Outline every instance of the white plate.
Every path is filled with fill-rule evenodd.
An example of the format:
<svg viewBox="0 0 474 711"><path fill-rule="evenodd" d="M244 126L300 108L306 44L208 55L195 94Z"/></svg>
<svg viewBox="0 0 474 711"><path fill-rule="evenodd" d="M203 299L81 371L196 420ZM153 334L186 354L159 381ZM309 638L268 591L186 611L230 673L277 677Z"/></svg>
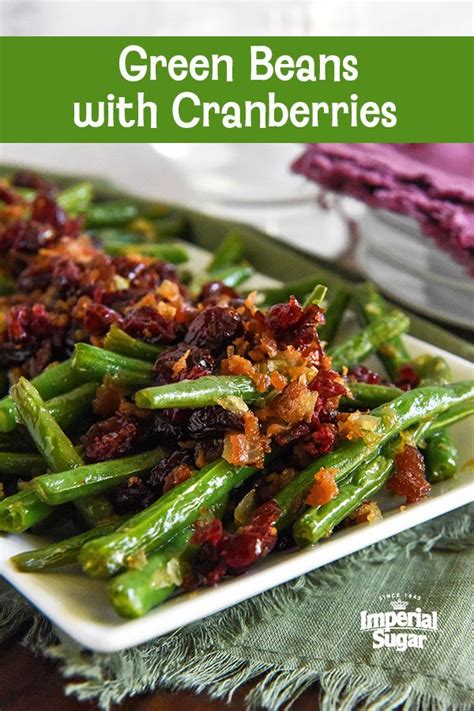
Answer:
<svg viewBox="0 0 474 711"><path fill-rule="evenodd" d="M273 554L245 575L226 581L214 588L181 595L168 601L141 619L126 621L117 616L107 601L104 582L88 578L73 568L56 572L37 574L18 573L8 559L15 554L44 544L46 540L26 534L0 537L0 573L55 624L84 646L97 651L112 652L131 647L222 610L271 588L425 521L440 515L473 500L474 488L472 479L473 443L472 418L453 427L452 431L460 452L461 470L453 480L434 485L430 499L399 510L400 500L384 496L383 507L386 511L383 520L374 524L343 530L311 549ZM473 366L465 360L411 337L406 337L406 343L413 357L424 352L444 356L450 365L454 381L473 378ZM193 266L199 269L203 257L202 250L193 249ZM254 279L254 286L276 282L260 276ZM466 466L471 459L471 470Z"/></svg>

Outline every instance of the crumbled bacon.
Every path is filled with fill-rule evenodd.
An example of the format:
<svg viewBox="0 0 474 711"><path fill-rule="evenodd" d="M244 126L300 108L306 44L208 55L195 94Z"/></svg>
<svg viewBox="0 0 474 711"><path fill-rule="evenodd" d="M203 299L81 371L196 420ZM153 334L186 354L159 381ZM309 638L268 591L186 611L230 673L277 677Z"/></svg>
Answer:
<svg viewBox="0 0 474 711"><path fill-rule="evenodd" d="M418 449L410 445L406 445L395 457L395 470L392 476L387 483L387 488L392 492L398 495L406 498L406 503L413 503L427 497L430 492L431 488L430 484L425 477L425 465L423 457Z"/></svg>
<svg viewBox="0 0 474 711"><path fill-rule="evenodd" d="M326 504L334 498L339 491L335 480L337 473L337 469L333 468L321 468L314 476L315 483L311 487L308 492L304 502L310 506L318 506Z"/></svg>

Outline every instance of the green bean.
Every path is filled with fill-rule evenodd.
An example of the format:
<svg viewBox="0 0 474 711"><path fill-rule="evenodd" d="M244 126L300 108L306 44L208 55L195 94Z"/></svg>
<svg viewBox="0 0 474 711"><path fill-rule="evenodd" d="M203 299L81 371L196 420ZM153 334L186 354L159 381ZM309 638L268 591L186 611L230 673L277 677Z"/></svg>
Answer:
<svg viewBox="0 0 474 711"><path fill-rule="evenodd" d="M103 346L106 350L112 351L121 355L147 361L154 363L157 358L166 348L165 346L150 344L132 337L115 325L112 325L104 339Z"/></svg>
<svg viewBox="0 0 474 711"><path fill-rule="evenodd" d="M180 532L170 544L150 557L143 568L135 570L129 570L113 578L108 585L108 595L117 613L121 616L127 618L136 618L142 616L171 596L177 587L181 585L183 578L183 573L181 559L188 549L188 544L192 534L192 528L187 528Z"/></svg>
<svg viewBox="0 0 474 711"><path fill-rule="evenodd" d="M316 508L312 508L296 521L293 527L293 537L300 548L308 545L312 545L322 538L330 535L335 526L342 522L347 516L355 510L366 500L380 489L390 476L393 465L393 461L382 456L378 456L368 464L359 467L350 483L344 484L339 493L329 502Z"/></svg>
<svg viewBox="0 0 474 711"><path fill-rule="evenodd" d="M194 476L178 485L166 493L148 508L132 517L114 533L86 544L79 555L79 561L86 573L94 577L106 577L112 575L125 567L133 568L143 555L168 543L174 536L197 520L202 514L202 510L212 506L234 488L238 486L257 471L255 467L236 467L221 459L198 471Z"/></svg>
<svg viewBox="0 0 474 711"><path fill-rule="evenodd" d="M430 437L427 441L425 453L426 471L427 478L432 484L447 479L452 478L458 470L459 460L458 450L449 433L444 430L441 430Z"/></svg>
<svg viewBox="0 0 474 711"><path fill-rule="evenodd" d="M97 382L88 382L68 392L48 400L45 404L49 412L54 418L59 426L63 429L67 429L80 420L91 411L91 406L97 390L99 386Z"/></svg>
<svg viewBox="0 0 474 711"><path fill-rule="evenodd" d="M127 200L109 200L109 201L98 203L93 203L87 210L87 218L86 227L100 227L106 225L125 225L139 216L139 208L134 202Z"/></svg>
<svg viewBox="0 0 474 711"><path fill-rule="evenodd" d="M213 271L211 275L202 278L202 283L206 283L208 281L220 281L232 288L236 288L244 283L254 274L254 270L252 266L244 262L243 263L229 266L222 269Z"/></svg>
<svg viewBox="0 0 474 711"><path fill-rule="evenodd" d="M101 379L107 375L129 387L143 387L151 382L153 370L152 364L141 360L120 355L107 350L82 343L77 343L71 360L73 369L81 378Z"/></svg>
<svg viewBox="0 0 474 711"><path fill-rule="evenodd" d="M412 366L420 380L419 387L429 384L446 384L452 380L450 369L445 359L437 356L436 357L426 354L419 356L411 361Z"/></svg>
<svg viewBox="0 0 474 711"><path fill-rule="evenodd" d="M195 380L183 380L179 382L146 388L135 393L135 401L138 407L149 409L179 408L200 407L219 404L221 400L230 396L236 396L247 402L253 402L262 395L256 388L251 378L244 376L204 376Z"/></svg>
<svg viewBox="0 0 474 711"><path fill-rule="evenodd" d="M338 329L350 300L350 295L348 291L342 288L337 290L334 296L330 301L325 314L325 324L318 328L318 334L321 340L326 342L326 344L331 345L337 333Z"/></svg>
<svg viewBox="0 0 474 711"><path fill-rule="evenodd" d="M48 367L39 375L32 379L32 383L44 400L48 400L62 394L66 393L82 384L85 379L80 373L72 368L70 359L59 364ZM15 429L18 423L18 417L16 407L11 396L6 396L0 402L0 432L9 432Z"/></svg>
<svg viewBox="0 0 474 711"><path fill-rule="evenodd" d="M346 385L353 397L342 397L340 401L340 409L343 410L371 409L390 401L401 395L403 391L395 387L382 385L361 383L354 381L348 381Z"/></svg>
<svg viewBox="0 0 474 711"><path fill-rule="evenodd" d="M474 415L474 401L468 401L451 407L450 409L442 413L433 421L427 434L430 437L442 430L447 428L460 421Z"/></svg>
<svg viewBox="0 0 474 711"><path fill-rule="evenodd" d="M123 522L124 518L117 516L109 521L77 535L61 541L52 543L42 547L15 555L10 559L18 570L22 572L36 572L43 571L72 564L77 561L77 557L83 545L89 541L104 535L111 533Z"/></svg>
<svg viewBox="0 0 474 711"><path fill-rule="evenodd" d="M343 366L348 366L362 362L367 357L372 353L379 349L381 345L389 341L409 329L409 319L405 314L397 310L394 310L387 314L382 316L368 325L365 329L359 332L340 345L329 349L328 353L332 358L333 367L337 370L341 370Z"/></svg>
<svg viewBox="0 0 474 711"><path fill-rule="evenodd" d="M67 212L75 215L85 213L88 209L92 200L93 194L93 188L91 183L87 182L83 182L72 185L60 192L57 198L57 202L60 207Z"/></svg>
<svg viewBox="0 0 474 711"><path fill-rule="evenodd" d="M92 464L83 464L73 469L57 470L53 473L36 477L33 482L34 489L42 501L51 505L56 505L75 500L87 496L99 494L108 491L125 479L133 475L137 475L150 469L158 463L163 457L163 451L159 448L150 451L121 458Z"/></svg>
<svg viewBox="0 0 474 711"><path fill-rule="evenodd" d="M300 473L274 497L283 512L277 524L278 528L284 528L300 510L305 494L314 481L314 475L322 468L334 468L336 472L336 481L342 481L362 463L371 461L379 452L380 448L396 435L421 420L428 420L451 408L474 400L474 381L466 381L450 385L426 387L405 392L394 400L371 411L371 415L380 419L375 432L376 436L366 443L362 438L350 441L347 440L330 453L321 456Z"/></svg>
<svg viewBox="0 0 474 711"><path fill-rule="evenodd" d="M9 533L22 533L50 515L55 508L46 504L39 499L34 491L30 490L24 490L0 501L0 530Z"/></svg>
<svg viewBox="0 0 474 711"><path fill-rule="evenodd" d="M109 241L105 244L105 248L106 253L112 256L133 255L137 254L151 257L158 260L169 262L175 264L181 264L187 262L189 258L188 253L185 248L179 245L170 243L149 244L145 243L133 243L128 244L121 242L115 242Z"/></svg>
<svg viewBox="0 0 474 711"><path fill-rule="evenodd" d="M30 478L45 472L46 468L46 464L40 455L32 453L22 453L0 452L0 481L6 479L14 477L26 477Z"/></svg>
<svg viewBox="0 0 474 711"><path fill-rule="evenodd" d="M213 256L206 270L207 274L212 274L237 264L245 257L245 246L241 238L237 232L231 232L224 238L215 251Z"/></svg>
<svg viewBox="0 0 474 711"><path fill-rule="evenodd" d="M304 301L302 305L303 308L306 308L312 305L315 305L319 306L323 301L326 295L327 291L327 287L320 284L316 284L313 289L308 295Z"/></svg>
<svg viewBox="0 0 474 711"><path fill-rule="evenodd" d="M20 378L17 384L10 390L20 415L39 451L53 472L60 472L80 467L84 462L69 439L61 429L34 386L24 378ZM112 514L112 507L107 500L89 498L78 503L77 507L89 525L94 524Z"/></svg>
<svg viewBox="0 0 474 711"><path fill-rule="evenodd" d="M36 388L22 376L17 383L11 389L11 393L20 415L39 451L42 455L50 468L54 471L60 471L78 466L82 464L81 458L70 441L57 424L54 418L46 407Z"/></svg>
<svg viewBox="0 0 474 711"><path fill-rule="evenodd" d="M355 298L365 323L370 324L390 313L390 306L371 283L364 283L356 288L355 293ZM395 382L398 378L400 368L410 361L410 356L404 345L403 341L399 335L387 340L387 343L382 343L378 351L378 355L384 366L390 378Z"/></svg>
<svg viewBox="0 0 474 711"><path fill-rule="evenodd" d="M318 280L317 275L312 275L295 281L289 282L277 287L268 287L259 291L264 295L264 306L270 306L279 303L285 303L291 296L295 296L301 303L303 301L313 288L316 281Z"/></svg>

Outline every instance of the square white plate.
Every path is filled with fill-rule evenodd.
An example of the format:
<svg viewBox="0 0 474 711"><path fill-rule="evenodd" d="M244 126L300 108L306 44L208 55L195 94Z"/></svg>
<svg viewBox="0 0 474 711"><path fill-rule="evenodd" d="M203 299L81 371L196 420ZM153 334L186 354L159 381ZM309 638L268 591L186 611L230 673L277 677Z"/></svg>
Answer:
<svg viewBox="0 0 474 711"><path fill-rule="evenodd" d="M129 621L119 618L107 602L105 582L88 578L73 567L56 572L37 574L19 573L8 559L15 554L45 544L45 539L27 534L0 537L0 573L57 626L84 646L97 651L112 652L131 647L222 610L280 584L465 504L474 499L473 465L474 457L472 417L454 426L452 432L460 451L460 470L454 479L434 485L430 498L399 511L400 499L383 497L384 519L376 523L342 530L313 548L273 554L246 574L223 582L215 588L203 589L171 599L142 618ZM469 362L407 335L406 344L412 356L424 353L443 356L449 364L455 381L473 378L474 368ZM193 268L199 270L205 256L202 250L192 249ZM253 277L252 286L265 286L276 282L266 277Z"/></svg>

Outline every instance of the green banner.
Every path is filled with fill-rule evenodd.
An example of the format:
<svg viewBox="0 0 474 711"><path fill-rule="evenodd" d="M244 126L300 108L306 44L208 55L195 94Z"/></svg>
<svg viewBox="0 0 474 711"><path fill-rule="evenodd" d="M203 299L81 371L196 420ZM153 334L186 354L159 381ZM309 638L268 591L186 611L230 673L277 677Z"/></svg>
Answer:
<svg viewBox="0 0 474 711"><path fill-rule="evenodd" d="M356 142L457 142L474 140L473 93L474 82L473 39L469 37L264 37L1 37L0 42L1 101L0 140L8 142L303 142L315 141Z"/></svg>

